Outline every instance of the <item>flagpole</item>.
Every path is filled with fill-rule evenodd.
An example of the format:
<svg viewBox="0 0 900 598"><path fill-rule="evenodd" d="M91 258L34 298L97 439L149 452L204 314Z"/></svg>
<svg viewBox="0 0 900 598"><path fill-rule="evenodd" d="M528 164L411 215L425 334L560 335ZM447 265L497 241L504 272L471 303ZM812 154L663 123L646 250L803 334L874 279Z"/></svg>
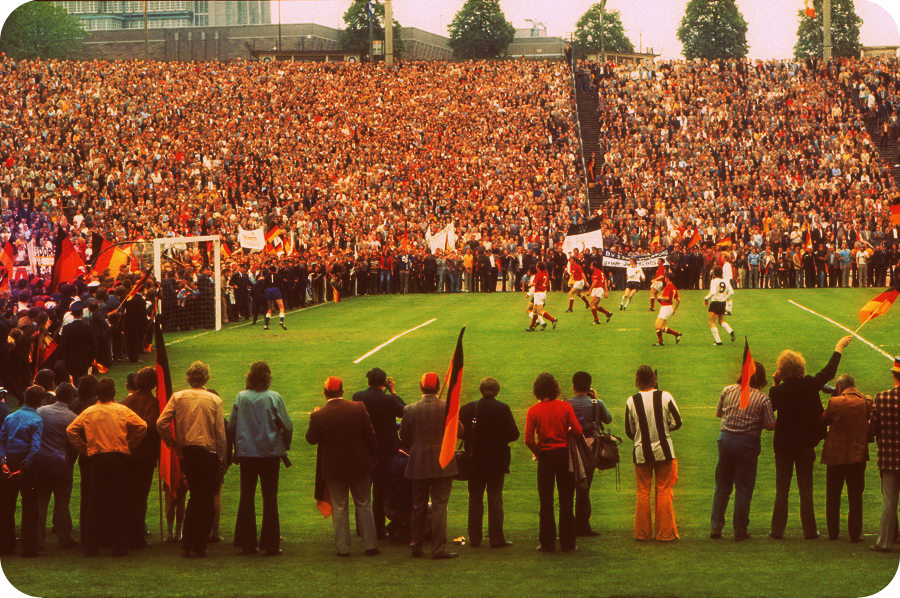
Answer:
<svg viewBox="0 0 900 598"><path fill-rule="evenodd" d="M857 332L866 324L871 320L877 315L877 310L873 310L870 314L868 318L858 326L856 330L852 331L851 334L855 337L857 336Z"/></svg>
<svg viewBox="0 0 900 598"><path fill-rule="evenodd" d="M157 476L158 480L158 490L159 512L159 520L160 542L165 542L163 520L164 505L163 507L163 497L161 475L161 460L158 456Z"/></svg>

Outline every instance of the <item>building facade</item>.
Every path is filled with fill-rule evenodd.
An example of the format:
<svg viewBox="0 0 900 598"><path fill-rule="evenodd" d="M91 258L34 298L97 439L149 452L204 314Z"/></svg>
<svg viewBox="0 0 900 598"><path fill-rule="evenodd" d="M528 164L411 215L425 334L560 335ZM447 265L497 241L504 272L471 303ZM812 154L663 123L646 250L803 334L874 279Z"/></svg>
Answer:
<svg viewBox="0 0 900 598"><path fill-rule="evenodd" d="M227 0L223 1L205 0L70 0L53 2L80 19L87 32L135 29L143 29L146 9L147 27L151 29L165 29L194 27L271 24L271 11L270 0Z"/></svg>

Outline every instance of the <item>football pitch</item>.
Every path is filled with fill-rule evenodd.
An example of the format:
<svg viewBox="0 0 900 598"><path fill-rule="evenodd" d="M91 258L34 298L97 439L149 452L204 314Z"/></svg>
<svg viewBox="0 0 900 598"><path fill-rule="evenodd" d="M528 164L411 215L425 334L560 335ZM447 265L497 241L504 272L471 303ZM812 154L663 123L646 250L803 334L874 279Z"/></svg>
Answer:
<svg viewBox="0 0 900 598"><path fill-rule="evenodd" d="M797 489L792 490L785 540L767 538L774 496L774 463L770 432L764 432L747 542L732 541L729 507L723 540L708 539L719 423L714 412L720 389L739 375L744 337L771 377L778 352L788 347L803 352L811 374L823 368L843 330L821 316L854 330L858 311L879 289L738 291L731 323L739 338L714 347L700 291L686 292L670 326L686 334L679 346L667 335L665 347L652 347L655 338L647 291L640 291L626 312L617 311L620 292L602 302L614 312L610 323L595 327L580 301L569 315L565 293L551 293L546 309L561 321L558 329L526 334L525 296L517 293L359 297L289 313L286 331L234 323L219 332L168 335L173 385L183 389L185 368L196 358L211 364L210 387L222 395L227 415L252 361L264 359L272 366L272 388L284 396L295 425L290 468L281 470L279 501L283 556L239 556L231 544L238 500L238 466L227 472L223 493L222 543L210 545L210 558L184 560L178 546L159 542L157 490L152 490L148 518L152 547L123 558L85 558L80 551L63 550L48 532L46 555L38 559L4 558L1 566L8 579L24 593L46 596L248 596L335 596L340 595L451 596L617 595L654 596L867 596L885 587L896 573L900 553L876 554L867 549L877 534L881 496L873 444L864 495L863 543L848 543L844 496L841 539L831 542L825 533L824 506L825 469L817 463L814 475L816 516L822 538L811 542L801 536ZM367 559L355 539L350 560L335 558L331 521L323 519L313 500L315 448L305 442L309 411L323 403L322 382L330 375L342 376L347 395L366 387L365 372L378 365L396 380L396 392L409 403L419 399L417 381L426 370L445 374L461 326L466 326L462 403L477 399L479 381L490 374L502 384L498 399L510 405L522 433L534 377L545 370L554 374L569 397L572 373L582 369L594 375L594 387L613 414L612 432L624 437L624 405L634 391L634 371L644 362L658 369L660 388L672 392L685 423L673 436L680 471L674 501L681 540L666 544L633 541L634 476L628 439L622 444L621 487L617 490L614 470L596 475L592 491L594 538L579 538L577 553L537 553L538 505L535 464L521 439L512 445L512 466L504 491L505 531L513 546L503 551L459 545L460 558L452 561L411 559L406 545L381 541L382 555ZM855 339L845 351L838 373L852 373L863 392L870 395L891 386L889 354L900 354L900 306L867 324L860 333L872 346ZM455 482L449 504L449 537L465 536L467 492L464 482ZM128 367L118 364L112 371L121 399ZM71 509L77 521L77 479ZM373 349L416 327L363 359Z"/></svg>

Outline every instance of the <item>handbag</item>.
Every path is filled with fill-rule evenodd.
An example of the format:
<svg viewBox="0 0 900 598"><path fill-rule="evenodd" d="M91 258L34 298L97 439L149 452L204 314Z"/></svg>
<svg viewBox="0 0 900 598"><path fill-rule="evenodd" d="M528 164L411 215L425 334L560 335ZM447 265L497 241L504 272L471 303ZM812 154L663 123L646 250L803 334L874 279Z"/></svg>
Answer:
<svg viewBox="0 0 900 598"><path fill-rule="evenodd" d="M597 469L601 471L615 468L618 464L620 460L620 455L619 446L622 442L622 439L606 431L602 423L599 418L599 404L597 400L593 400L594 406L594 422L595 424L593 438L593 442L591 446L594 457L594 462ZM599 425L599 432L597 428Z"/></svg>

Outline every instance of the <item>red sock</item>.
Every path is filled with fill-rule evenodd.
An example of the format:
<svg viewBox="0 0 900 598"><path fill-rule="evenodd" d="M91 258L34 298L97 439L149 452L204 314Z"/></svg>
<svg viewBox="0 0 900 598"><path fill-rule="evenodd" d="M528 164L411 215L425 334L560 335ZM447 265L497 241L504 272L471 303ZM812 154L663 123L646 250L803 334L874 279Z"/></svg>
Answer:
<svg viewBox="0 0 900 598"><path fill-rule="evenodd" d="M570 299L569 302L569 309L571 310L573 307L574 299Z"/></svg>
<svg viewBox="0 0 900 598"><path fill-rule="evenodd" d="M535 311L532 315L531 329L532 327L533 329L536 325L538 316L536 312Z"/></svg>
<svg viewBox="0 0 900 598"><path fill-rule="evenodd" d="M601 306L598 306L597 309L598 310L602 313L607 316L610 316L611 314L612 313Z"/></svg>
<svg viewBox="0 0 900 598"><path fill-rule="evenodd" d="M589 306L590 305L588 300L583 296L580 297L585 304L585 305Z"/></svg>
<svg viewBox="0 0 900 598"><path fill-rule="evenodd" d="M651 297L650 300L650 307L651 309L654 308L655 300L656 300L655 297Z"/></svg>
<svg viewBox="0 0 900 598"><path fill-rule="evenodd" d="M658 330L656 332L658 339L659 343L663 343L662 331Z"/></svg>
<svg viewBox="0 0 900 598"><path fill-rule="evenodd" d="M666 328L665 331L665 332L669 334L677 337L679 334L678 332L670 328Z"/></svg>
<svg viewBox="0 0 900 598"><path fill-rule="evenodd" d="M591 312L593 316L595 322L598 321L597 309L595 308L591 308Z"/></svg>
<svg viewBox="0 0 900 598"><path fill-rule="evenodd" d="M546 312L544 312L543 315L544 318L551 322L553 322L557 320Z"/></svg>

